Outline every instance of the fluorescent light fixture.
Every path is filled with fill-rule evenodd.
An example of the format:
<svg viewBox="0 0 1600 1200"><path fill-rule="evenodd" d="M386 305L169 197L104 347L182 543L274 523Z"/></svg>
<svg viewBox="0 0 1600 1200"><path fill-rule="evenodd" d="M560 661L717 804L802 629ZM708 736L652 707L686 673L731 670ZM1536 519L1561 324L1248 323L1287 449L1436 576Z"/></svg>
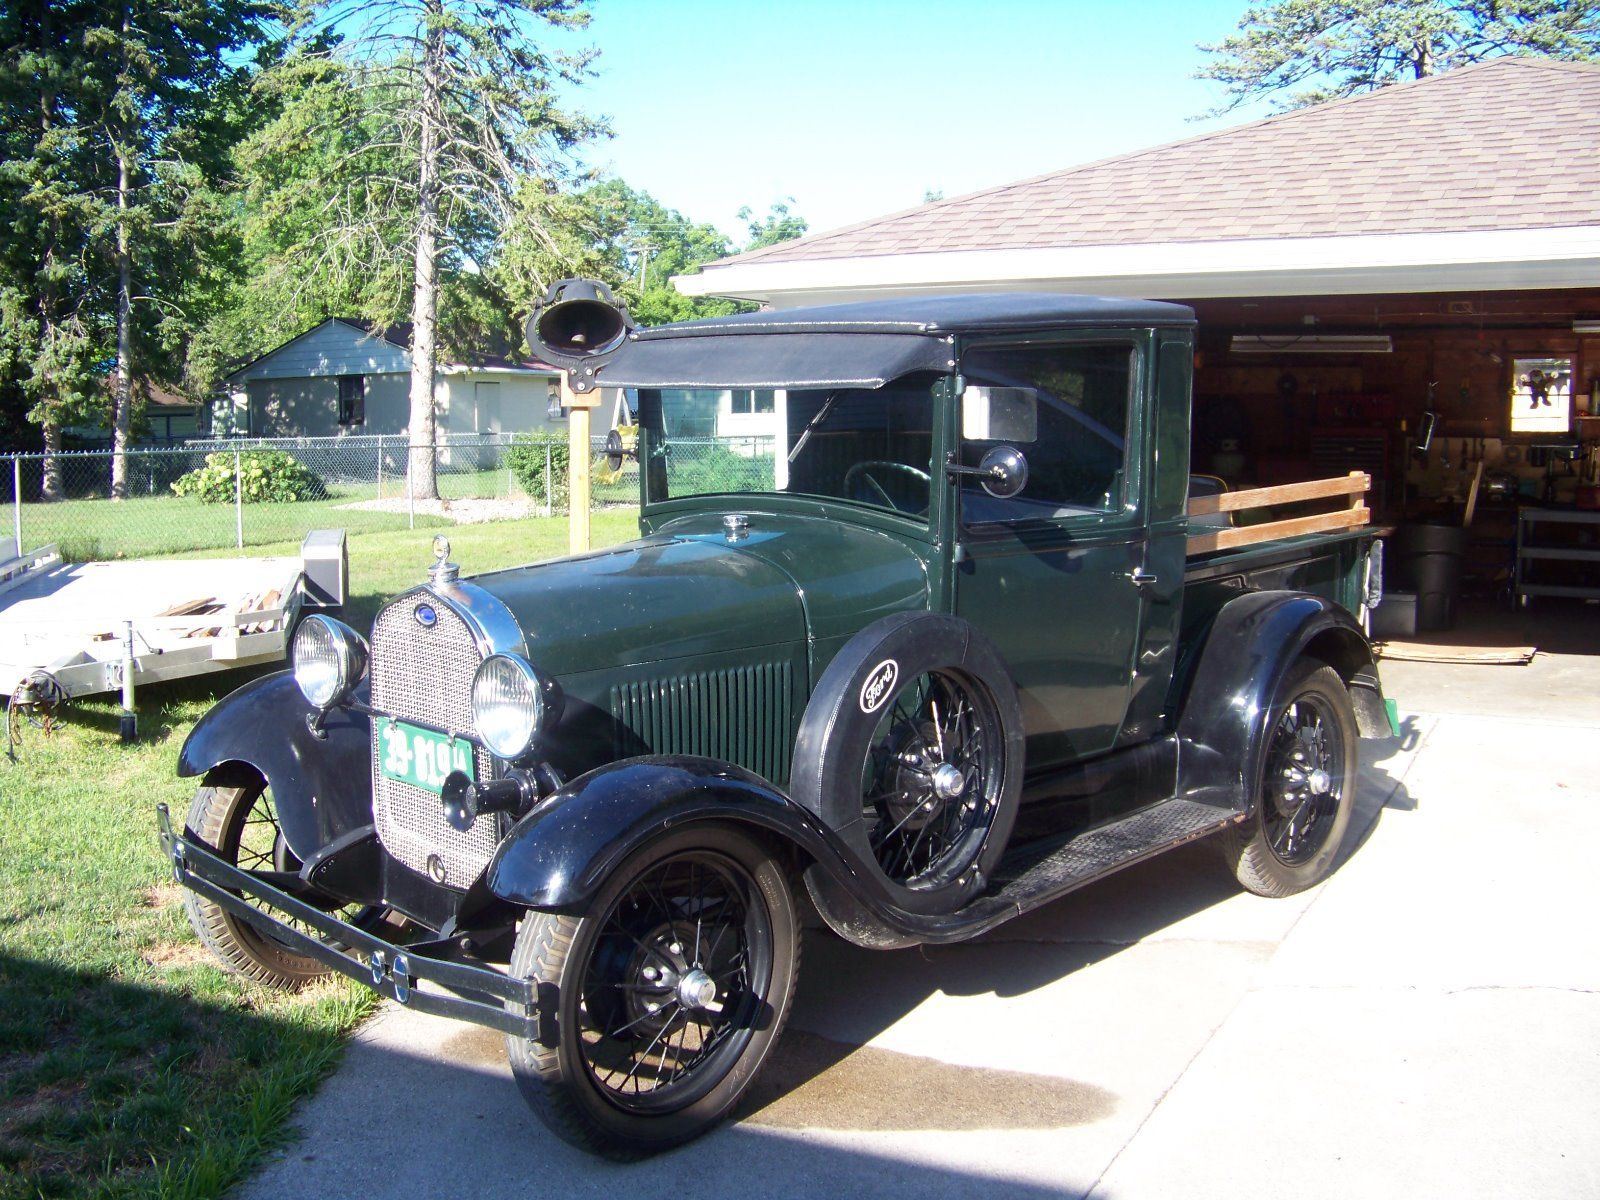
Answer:
<svg viewBox="0 0 1600 1200"><path fill-rule="evenodd" d="M1600 334L1600 320L1592 319L1578 319L1571 324L1573 332L1581 334Z"/></svg>
<svg viewBox="0 0 1600 1200"><path fill-rule="evenodd" d="M1234 335L1231 342L1231 352L1238 354L1355 354L1389 353L1393 352L1392 339L1386 335L1267 335Z"/></svg>

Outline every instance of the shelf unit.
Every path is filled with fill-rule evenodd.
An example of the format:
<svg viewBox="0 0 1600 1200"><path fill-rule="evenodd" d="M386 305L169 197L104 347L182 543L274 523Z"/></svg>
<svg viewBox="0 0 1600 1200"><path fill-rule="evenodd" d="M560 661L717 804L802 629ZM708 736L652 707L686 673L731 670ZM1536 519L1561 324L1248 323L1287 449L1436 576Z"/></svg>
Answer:
<svg viewBox="0 0 1600 1200"><path fill-rule="evenodd" d="M1516 543L1516 593L1518 605L1525 606L1531 596L1555 596L1600 600L1600 511L1552 509L1525 507L1519 510ZM1536 563L1594 564L1593 570L1579 572L1581 579L1563 583L1547 582L1549 571L1531 567ZM1558 528L1537 529L1541 525Z"/></svg>

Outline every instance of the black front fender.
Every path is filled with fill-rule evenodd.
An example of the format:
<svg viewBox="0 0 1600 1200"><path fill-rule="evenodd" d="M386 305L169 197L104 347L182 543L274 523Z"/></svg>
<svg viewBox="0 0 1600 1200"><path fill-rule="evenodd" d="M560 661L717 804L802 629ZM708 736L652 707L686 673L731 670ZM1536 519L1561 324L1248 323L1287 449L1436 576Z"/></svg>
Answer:
<svg viewBox="0 0 1600 1200"><path fill-rule="evenodd" d="M761 777L721 761L683 756L647 756L602 766L569 783L521 820L500 843L483 877L487 889L502 901L537 909L574 911L586 907L613 872L629 856L662 833L691 821L720 821L756 827L800 848L804 853L849 871L850 850L815 817Z"/></svg>
<svg viewBox="0 0 1600 1200"><path fill-rule="evenodd" d="M192 729L179 755L178 774L185 777L201 776L236 764L251 767L269 784L282 833L290 848L303 862L339 837L373 823L371 785L371 723L368 717L343 708L330 711L322 725L325 737L319 738L307 724L313 712L288 672L278 672L253 681L219 701Z"/></svg>
<svg viewBox="0 0 1600 1200"><path fill-rule="evenodd" d="M1335 667L1351 691L1361 736L1386 736L1389 726L1371 648L1360 626L1344 608L1319 596L1298 592L1262 591L1239 596L1222 607L1213 622L1187 690L1178 724L1178 796L1248 812L1253 804L1255 762L1267 730L1273 698L1287 672L1305 655Z"/></svg>

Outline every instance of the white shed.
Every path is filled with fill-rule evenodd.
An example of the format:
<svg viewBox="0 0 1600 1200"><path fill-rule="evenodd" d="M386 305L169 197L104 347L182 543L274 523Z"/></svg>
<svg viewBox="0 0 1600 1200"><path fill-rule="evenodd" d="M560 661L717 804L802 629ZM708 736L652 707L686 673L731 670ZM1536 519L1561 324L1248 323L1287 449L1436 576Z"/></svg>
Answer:
<svg viewBox="0 0 1600 1200"><path fill-rule="evenodd" d="M410 326L375 329L348 318L330 318L233 372L227 379L229 397L214 409L213 431L256 437L314 437L405 434L409 416ZM441 363L434 389L440 436L538 431L555 426L547 417L549 383L558 377L555 368L542 364L486 355L472 362Z"/></svg>

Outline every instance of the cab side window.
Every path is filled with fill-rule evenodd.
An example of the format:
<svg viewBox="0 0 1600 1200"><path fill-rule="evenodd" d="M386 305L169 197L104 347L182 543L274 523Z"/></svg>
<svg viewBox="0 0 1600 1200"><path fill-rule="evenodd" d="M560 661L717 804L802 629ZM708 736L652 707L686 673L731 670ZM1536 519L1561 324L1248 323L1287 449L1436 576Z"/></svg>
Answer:
<svg viewBox="0 0 1600 1200"><path fill-rule="evenodd" d="M1109 513L1121 509L1126 477L1126 451L1134 350L1125 344L988 345L973 348L963 357L962 374L968 387L962 398L961 462L976 467L986 451L999 444L1014 445L1028 460L1028 483L1018 495L1003 500L987 495L977 479L962 477L961 518L967 526L1053 521L1067 516Z"/></svg>

